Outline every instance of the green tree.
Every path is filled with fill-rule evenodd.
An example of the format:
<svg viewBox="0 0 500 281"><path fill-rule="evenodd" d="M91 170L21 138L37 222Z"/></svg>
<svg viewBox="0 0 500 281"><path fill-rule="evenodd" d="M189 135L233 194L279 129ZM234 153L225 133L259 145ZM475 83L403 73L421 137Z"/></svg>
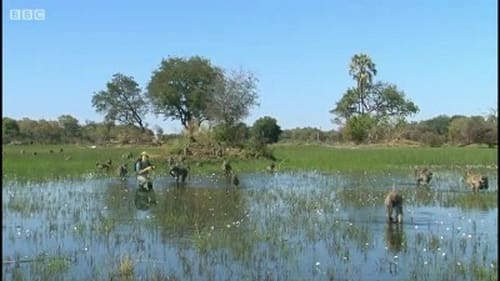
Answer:
<svg viewBox="0 0 500 281"><path fill-rule="evenodd" d="M490 147L493 147L494 145L498 145L498 129L497 122L498 118L497 111L496 109L491 109L489 115L488 113L485 119L486 120L485 129L482 135L481 136L481 142L486 144Z"/></svg>
<svg viewBox="0 0 500 281"><path fill-rule="evenodd" d="M63 135L66 141L80 137L81 133L81 127L79 124L77 119L70 115L62 115L58 117L58 122L60 127L62 127L63 131Z"/></svg>
<svg viewBox="0 0 500 281"><path fill-rule="evenodd" d="M405 93L397 88L397 86L386 82L373 82L373 78L377 72L375 65L369 56L365 54L354 55L349 66L349 73L356 81L357 87L348 89L330 112L335 115L334 121L340 124L345 124L349 133L344 135L352 137L355 142L365 141L365 137L371 136L369 131L380 131L381 128L387 132L393 131L393 128L388 128L387 124L398 124L405 120L407 116L417 113L419 109L416 105L405 97ZM350 122L350 119L357 116L362 116ZM369 130L366 132L359 132L360 129ZM370 116L370 122L365 114ZM376 137L378 133L371 134ZM387 136L392 134L383 133Z"/></svg>
<svg viewBox="0 0 500 281"><path fill-rule="evenodd" d="M42 119L38 121L38 125L35 130L35 135L37 136L37 140L43 143L48 144L54 144L61 143L61 141L63 134L63 129L60 127L58 122L56 121Z"/></svg>
<svg viewBox="0 0 500 281"><path fill-rule="evenodd" d="M20 131L19 126L16 120L13 119L8 117L3 117L2 120L2 135L3 143L8 143L10 142L20 135Z"/></svg>
<svg viewBox="0 0 500 281"><path fill-rule="evenodd" d="M469 117L464 117L454 118L451 122L449 128L449 139L454 143L462 145L467 145L475 143L485 143L485 137L491 137L487 135L489 135L491 130L490 130L484 117L480 116L473 116Z"/></svg>
<svg viewBox="0 0 500 281"><path fill-rule="evenodd" d="M278 142L280 136L282 132L281 128L277 123L276 119L268 116L265 116L255 121L251 129L251 133L257 143L264 144L269 144L273 143Z"/></svg>
<svg viewBox="0 0 500 281"><path fill-rule="evenodd" d="M233 125L220 124L216 125L213 129L214 137L217 142L221 142L232 146L236 146L241 145L244 141L248 139L249 135L249 130L245 123L239 122Z"/></svg>
<svg viewBox="0 0 500 281"><path fill-rule="evenodd" d="M423 131L428 131L447 137L448 133L449 126L452 119L449 116L445 115L439 115L439 116L426 120L420 122L421 127Z"/></svg>
<svg viewBox="0 0 500 281"><path fill-rule="evenodd" d="M374 118L369 115L365 113L360 115L354 116L348 119L343 131L344 138L354 141L357 145L369 139L370 135L370 131L374 126L375 122Z"/></svg>
<svg viewBox="0 0 500 281"><path fill-rule="evenodd" d="M147 87L147 94L156 115L163 115L166 119L179 120L183 126L190 134L193 141L193 128L199 127L202 122L208 120L207 111L208 102L212 99L216 88L216 82L222 77L222 71L218 68L213 66L209 60L198 56L194 56L187 59L183 58L172 57L167 60L163 59L159 68L153 72L152 77Z"/></svg>
<svg viewBox="0 0 500 281"><path fill-rule="evenodd" d="M113 75L112 80L106 84L106 89L95 93L92 98L92 104L98 113L105 113L105 122L117 122L121 124L137 126L144 132L147 125L144 120L144 116L148 113L148 107L145 98L142 94L137 82L130 76L126 76L120 73L118 73Z"/></svg>
<svg viewBox="0 0 500 281"><path fill-rule="evenodd" d="M353 116L365 114L365 113L371 115L377 122L386 118L392 118L401 119L418 112L419 108L411 101L406 98L404 92L398 89L396 85L390 84L386 82L377 82L365 90L364 99L361 104L357 89L350 88L346 92L336 104L335 108L329 112L336 115L338 121L347 120Z"/></svg>
<svg viewBox="0 0 500 281"><path fill-rule="evenodd" d="M35 120L30 119L26 117L19 120L17 121L19 128L20 133L23 139L34 142L41 142L40 136L38 134L38 129L37 131L38 126L38 122Z"/></svg>
<svg viewBox="0 0 500 281"><path fill-rule="evenodd" d="M365 97L367 89L371 86L373 77L377 74L377 71L375 65L369 56L362 53L354 55L349 66L349 74L355 79L357 83L357 87L356 92L358 96L357 100L358 102L358 111L362 114L364 113L365 103Z"/></svg>

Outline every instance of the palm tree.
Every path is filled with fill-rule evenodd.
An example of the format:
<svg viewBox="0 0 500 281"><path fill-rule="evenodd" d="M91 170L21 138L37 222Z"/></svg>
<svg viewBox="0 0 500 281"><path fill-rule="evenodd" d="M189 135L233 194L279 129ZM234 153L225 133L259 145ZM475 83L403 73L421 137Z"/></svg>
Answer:
<svg viewBox="0 0 500 281"><path fill-rule="evenodd" d="M361 53L353 56L349 68L349 73L357 82L357 90L359 98L359 106L358 111L363 115L366 104L365 103L366 89L370 87L372 83L372 79L377 73L375 66L370 57L365 54Z"/></svg>

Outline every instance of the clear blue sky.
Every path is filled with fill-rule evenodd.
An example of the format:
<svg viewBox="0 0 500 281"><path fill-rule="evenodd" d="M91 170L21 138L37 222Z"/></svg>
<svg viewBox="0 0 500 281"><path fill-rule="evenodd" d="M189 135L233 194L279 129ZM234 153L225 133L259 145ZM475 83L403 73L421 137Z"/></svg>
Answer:
<svg viewBox="0 0 500 281"><path fill-rule="evenodd" d="M105 89L105 84L118 72L133 76L143 90L163 58L201 55L216 65L228 70L241 68L253 72L259 80L258 86L260 106L251 110L251 115L244 121L250 126L258 117L273 116L283 129L309 126L329 130L334 128L329 111L354 82L347 72L353 54L366 53L372 58L378 71L375 79L393 83L420 107L420 112L408 120L424 120L444 114L484 115L497 106L498 38L496 0L463 0L453 1L419 0L401 1L397 0L277 1L270 0L234 1L211 0L201 1L105 1L5 0L3 4L3 108L3 116L19 119L23 118L56 120L60 115L70 114L84 124L85 120L102 121L103 115L97 114L91 104L92 93ZM9 19L9 9L35 9L45 9L45 21L14 21ZM151 127L158 124L168 133L179 132L180 124L151 115L146 118Z"/></svg>

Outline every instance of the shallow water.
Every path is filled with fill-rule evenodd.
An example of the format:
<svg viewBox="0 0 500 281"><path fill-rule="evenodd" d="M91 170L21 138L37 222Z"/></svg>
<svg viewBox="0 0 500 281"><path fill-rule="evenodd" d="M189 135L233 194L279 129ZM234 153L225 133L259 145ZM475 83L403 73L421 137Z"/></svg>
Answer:
<svg viewBox="0 0 500 281"><path fill-rule="evenodd" d="M344 173L336 172L328 174L318 172L265 174L240 174L240 187L231 186L228 179L219 175L190 177L185 186L177 187L170 177L154 177L154 190L150 192L136 191L134 179L95 179L21 184L4 181L2 191L2 236L3 280L104 280L126 277L126 269L120 267L129 258L133 265L133 280L149 280L160 275L162 280L478 280L497 275L497 171L489 172L490 189L476 194L471 193L460 180L460 174L450 169L436 172L430 187L415 187L411 174ZM393 185L400 190L405 199L403 225L387 224L383 199Z"/></svg>

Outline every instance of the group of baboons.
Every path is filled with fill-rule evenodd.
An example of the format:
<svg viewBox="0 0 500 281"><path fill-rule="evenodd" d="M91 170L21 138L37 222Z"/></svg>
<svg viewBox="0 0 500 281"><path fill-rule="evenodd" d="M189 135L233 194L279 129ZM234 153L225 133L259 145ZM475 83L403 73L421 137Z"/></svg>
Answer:
<svg viewBox="0 0 500 281"><path fill-rule="evenodd" d="M395 186L393 186L392 190L388 193L386 197L384 202L387 210L387 218L388 222L393 222L402 223L403 211L403 198L401 194L395 189ZM488 189L489 186L488 181L488 177L484 175L476 173L472 173L467 170L464 178L464 182L468 185L473 192L476 192L483 189ZM415 173L416 183L417 187L424 185L428 186L434 174L427 167L415 169ZM393 219L393 212L395 213L395 217Z"/></svg>
<svg viewBox="0 0 500 281"><path fill-rule="evenodd" d="M27 152L23 149L22 149L18 152L21 154L25 154ZM38 154L39 153L35 151L33 152L32 153L33 156L37 156ZM49 154L53 154L55 151L52 149L50 149L49 152ZM59 151L59 153L63 153L64 152L63 148L60 148Z"/></svg>
<svg viewBox="0 0 500 281"><path fill-rule="evenodd" d="M188 176L190 170L189 166L184 164L184 158L182 157L176 160L172 157L168 157L166 162L169 168L168 172L175 180L176 184L184 184ZM239 186L240 182L238 175L236 174L228 160L223 160L222 164L221 169L224 175L228 178L230 183L235 186ZM104 162L96 162L95 165L96 169L108 172L112 169L112 160L110 159ZM125 179L129 173L128 170L128 165L125 163L118 166L117 171L118 176L122 179ZM270 173L274 173L277 169L275 163L273 162L266 167L266 171ZM132 152L122 155L122 159L130 159L134 158Z"/></svg>
<svg viewBox="0 0 500 281"><path fill-rule="evenodd" d="M403 197L395 187L394 185L392 189L387 195L384 201L387 212L387 220L391 223L402 223L403 213ZM185 165L183 159L177 161L172 157L170 157L166 160L169 167L169 175L175 179L176 184L184 184L189 174L189 166ZM474 192L484 189L488 189L488 177L484 175L467 171L464 178L464 181L470 188ZM417 187L429 185L433 177L433 172L427 167L416 168L414 172ZM221 169L224 174L229 180L232 185L239 186L240 181L228 160L223 160L221 167ZM112 168L112 161L108 160L107 162L96 162L96 168L108 171ZM123 164L118 167L118 174L123 180L128 174L127 164ZM267 172L272 173L276 172L276 164L273 162L265 168ZM132 153L129 153L122 156L122 158L130 159L134 158ZM396 215L393 217L393 212Z"/></svg>

